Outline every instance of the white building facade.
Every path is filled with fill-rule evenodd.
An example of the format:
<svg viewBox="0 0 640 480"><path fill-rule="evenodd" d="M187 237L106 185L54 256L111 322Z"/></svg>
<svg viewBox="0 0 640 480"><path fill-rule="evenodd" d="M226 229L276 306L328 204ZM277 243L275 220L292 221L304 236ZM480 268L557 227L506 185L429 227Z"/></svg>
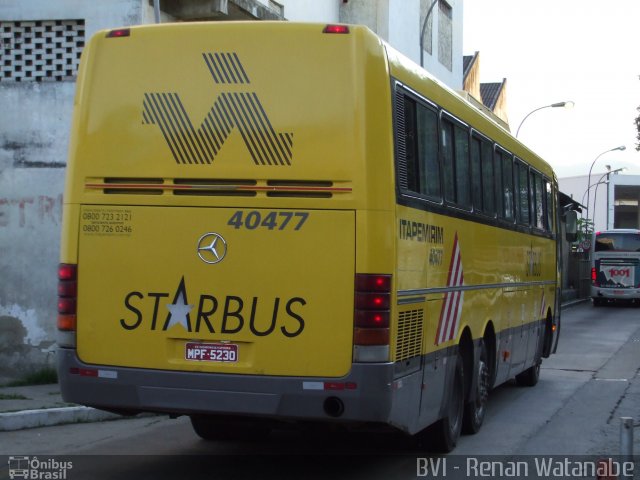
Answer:
<svg viewBox="0 0 640 480"><path fill-rule="evenodd" d="M640 175L627 175L600 171L593 173L590 178L586 175L563 178L559 179L559 187L562 192L572 197L577 202L586 207L589 201L588 210L583 209L582 216L594 221L594 231L616 228L640 228ZM587 193L588 184L592 186Z"/></svg>
<svg viewBox="0 0 640 480"><path fill-rule="evenodd" d="M463 86L463 52L462 48L463 34L463 0L279 0L284 8L284 16L289 21L333 22L362 24L367 26L393 47L419 65L421 57L420 51L421 39L423 47L423 67L448 86L456 90L461 90Z"/></svg>

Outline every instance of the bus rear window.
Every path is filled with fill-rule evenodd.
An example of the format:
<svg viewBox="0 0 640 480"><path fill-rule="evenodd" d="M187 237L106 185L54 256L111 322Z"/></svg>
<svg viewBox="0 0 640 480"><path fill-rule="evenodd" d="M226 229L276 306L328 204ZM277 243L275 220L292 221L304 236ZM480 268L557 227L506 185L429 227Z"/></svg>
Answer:
<svg viewBox="0 0 640 480"><path fill-rule="evenodd" d="M640 234L636 233L608 233L596 235L595 246L595 251L615 251L640 252Z"/></svg>

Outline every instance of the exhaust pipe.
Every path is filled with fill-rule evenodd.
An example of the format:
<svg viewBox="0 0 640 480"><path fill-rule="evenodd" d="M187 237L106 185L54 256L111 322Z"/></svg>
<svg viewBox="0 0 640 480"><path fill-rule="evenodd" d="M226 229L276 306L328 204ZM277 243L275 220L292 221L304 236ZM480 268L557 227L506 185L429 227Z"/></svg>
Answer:
<svg viewBox="0 0 640 480"><path fill-rule="evenodd" d="M326 414L331 417L337 418L343 415L344 411L344 404L342 400L336 397L328 397L324 402L323 407Z"/></svg>

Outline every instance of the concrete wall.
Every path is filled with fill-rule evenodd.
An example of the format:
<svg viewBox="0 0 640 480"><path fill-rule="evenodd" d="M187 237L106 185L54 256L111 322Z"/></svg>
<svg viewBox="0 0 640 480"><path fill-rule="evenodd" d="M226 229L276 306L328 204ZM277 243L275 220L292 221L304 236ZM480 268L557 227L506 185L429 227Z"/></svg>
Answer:
<svg viewBox="0 0 640 480"><path fill-rule="evenodd" d="M0 379L17 377L27 372L52 364L56 326L56 278L59 249L62 197L69 131L75 87L72 77L61 81L49 79L42 81L0 81L0 203ZM103 0L97 1L75 0L15 0L0 2L0 22L66 20L83 20L86 41L96 30L123 25L132 25L153 17L152 8L150 18L145 0ZM12 48L18 48L18 40L4 40Z"/></svg>

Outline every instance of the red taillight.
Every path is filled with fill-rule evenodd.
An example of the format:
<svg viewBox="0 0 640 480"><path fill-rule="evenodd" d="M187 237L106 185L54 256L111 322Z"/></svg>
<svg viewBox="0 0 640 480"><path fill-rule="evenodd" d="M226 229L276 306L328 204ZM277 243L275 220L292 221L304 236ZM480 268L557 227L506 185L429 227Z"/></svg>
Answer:
<svg viewBox="0 0 640 480"><path fill-rule="evenodd" d="M597 272L595 267L592 267L591 272L591 280L593 285L595 286L599 286L597 282Z"/></svg>
<svg viewBox="0 0 640 480"><path fill-rule="evenodd" d="M390 306L390 293L356 292L355 301L356 309L363 310L389 310Z"/></svg>
<svg viewBox="0 0 640 480"><path fill-rule="evenodd" d="M58 281L58 297L75 297L77 293L77 281Z"/></svg>
<svg viewBox="0 0 640 480"><path fill-rule="evenodd" d="M360 292L390 292L391 288L391 275L357 275L355 289Z"/></svg>
<svg viewBox="0 0 640 480"><path fill-rule="evenodd" d="M77 299L77 265L71 264L60 264L58 270L58 302L57 307L58 313L57 326L59 330L71 331L75 331L76 327Z"/></svg>
<svg viewBox="0 0 640 480"><path fill-rule="evenodd" d="M349 27L345 25L326 25L324 29L323 28L323 33L336 34L349 34Z"/></svg>
<svg viewBox="0 0 640 480"><path fill-rule="evenodd" d="M106 36L108 38L114 38L129 37L130 35L130 29L126 28L122 28L124 29L117 29L109 31Z"/></svg>
<svg viewBox="0 0 640 480"><path fill-rule="evenodd" d="M76 314L76 298L58 298L58 314Z"/></svg>
<svg viewBox="0 0 640 480"><path fill-rule="evenodd" d="M354 342L356 345L367 346L389 345L390 333L388 328L355 328L354 333Z"/></svg>
<svg viewBox="0 0 640 480"><path fill-rule="evenodd" d="M389 318L390 316L388 311L372 311L356 310L355 315L355 325L359 327L379 328L388 327L389 325Z"/></svg>
<svg viewBox="0 0 640 480"><path fill-rule="evenodd" d="M354 320L354 345L389 345L389 333L391 298L391 275L364 274L357 274L355 279Z"/></svg>
<svg viewBox="0 0 640 480"><path fill-rule="evenodd" d="M58 268L58 280L75 280L77 275L77 265L71 264L60 264Z"/></svg>

